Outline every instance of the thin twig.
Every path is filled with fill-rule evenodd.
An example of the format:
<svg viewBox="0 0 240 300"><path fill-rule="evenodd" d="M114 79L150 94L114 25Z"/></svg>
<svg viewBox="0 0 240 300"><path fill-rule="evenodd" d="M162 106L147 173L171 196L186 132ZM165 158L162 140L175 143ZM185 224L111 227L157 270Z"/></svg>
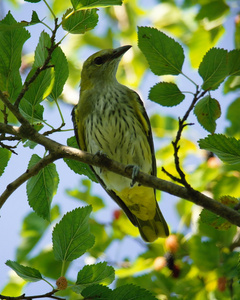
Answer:
<svg viewBox="0 0 240 300"><path fill-rule="evenodd" d="M18 146L13 146L7 145L3 143L0 141L0 145L1 147L6 149L17 155L17 154L13 149L17 147Z"/></svg>
<svg viewBox="0 0 240 300"><path fill-rule="evenodd" d="M65 123L62 123L59 127L55 129L54 127L52 130L47 131L42 134L45 136L47 136L56 132L62 131L61 130L61 128L65 126Z"/></svg>
<svg viewBox="0 0 240 300"><path fill-rule="evenodd" d="M180 142L183 130L186 126L193 125L193 123L185 123L190 113L193 109L196 103L200 98L204 96L207 91L202 91L201 94L197 87L196 92L192 101L188 109L181 120L179 117L178 122L179 126L175 140L172 143L174 151L174 156L175 166L180 178L178 178L168 172L163 168L162 169L165 174L166 174L173 180L184 185L189 191L193 190L190 184L186 181L186 176L180 165L179 152L180 147L179 142Z"/></svg>

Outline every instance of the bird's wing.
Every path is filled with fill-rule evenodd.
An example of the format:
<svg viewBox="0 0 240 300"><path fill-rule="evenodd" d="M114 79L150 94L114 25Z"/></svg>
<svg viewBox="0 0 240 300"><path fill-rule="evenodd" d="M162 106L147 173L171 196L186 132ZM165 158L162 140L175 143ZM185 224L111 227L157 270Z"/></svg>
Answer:
<svg viewBox="0 0 240 300"><path fill-rule="evenodd" d="M143 103L141 99L137 93L131 90L131 93L133 93L133 96L136 101L133 103L135 104L134 107L135 110L136 116L142 125L146 134L149 145L151 150L152 160L152 170L151 175L156 176L157 173L156 164L155 154L153 140L151 128L150 121L146 112L145 107L144 109Z"/></svg>
<svg viewBox="0 0 240 300"><path fill-rule="evenodd" d="M81 120L79 118L78 109L77 105L73 107L72 114L72 121L74 125L74 131L76 139L80 149L84 151L86 151L86 147L84 137L84 132Z"/></svg>

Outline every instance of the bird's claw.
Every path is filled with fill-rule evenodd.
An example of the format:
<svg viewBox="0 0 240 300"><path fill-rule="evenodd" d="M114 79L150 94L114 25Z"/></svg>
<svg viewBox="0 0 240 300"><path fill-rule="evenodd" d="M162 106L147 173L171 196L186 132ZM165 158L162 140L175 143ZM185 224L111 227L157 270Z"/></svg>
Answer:
<svg viewBox="0 0 240 300"><path fill-rule="evenodd" d="M140 169L139 166L135 165L127 165L126 169L131 168L132 168L132 178L131 176L132 182L131 180L130 186L133 187L136 182L136 178L139 173Z"/></svg>
<svg viewBox="0 0 240 300"><path fill-rule="evenodd" d="M94 157L97 156L102 157L100 156L107 157L108 157L107 154L105 154L102 150L98 150L94 155Z"/></svg>

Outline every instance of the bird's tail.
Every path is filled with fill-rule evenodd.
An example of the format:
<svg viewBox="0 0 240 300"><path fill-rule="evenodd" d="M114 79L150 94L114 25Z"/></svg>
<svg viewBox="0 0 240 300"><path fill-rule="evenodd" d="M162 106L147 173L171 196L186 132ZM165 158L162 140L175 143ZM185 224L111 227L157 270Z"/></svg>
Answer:
<svg viewBox="0 0 240 300"><path fill-rule="evenodd" d="M156 213L153 219L146 220L144 221L139 218L136 217L136 222L140 233L142 238L147 242L152 242L156 240L157 238L162 237L166 237L169 235L169 231L168 226L159 208L158 203L156 206Z"/></svg>

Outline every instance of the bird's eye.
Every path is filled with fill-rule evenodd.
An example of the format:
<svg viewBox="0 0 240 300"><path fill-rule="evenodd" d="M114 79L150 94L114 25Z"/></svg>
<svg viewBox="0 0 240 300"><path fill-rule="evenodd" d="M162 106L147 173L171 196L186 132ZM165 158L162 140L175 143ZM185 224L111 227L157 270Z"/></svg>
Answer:
<svg viewBox="0 0 240 300"><path fill-rule="evenodd" d="M100 65L104 63L104 61L102 57L96 57L94 60L94 62L96 65Z"/></svg>

